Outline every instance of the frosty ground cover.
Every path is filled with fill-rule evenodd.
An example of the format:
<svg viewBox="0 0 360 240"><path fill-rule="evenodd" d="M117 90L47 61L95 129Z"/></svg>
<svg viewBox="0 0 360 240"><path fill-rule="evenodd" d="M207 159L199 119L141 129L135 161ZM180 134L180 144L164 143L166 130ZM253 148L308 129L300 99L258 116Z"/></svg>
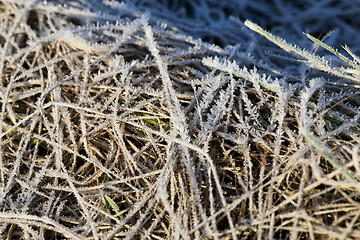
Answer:
<svg viewBox="0 0 360 240"><path fill-rule="evenodd" d="M84 1L34 1L0 0L0 234L3 239L315 239L360 239L360 165L359 161L360 103L359 16L360 4L353 1L191 1Z"/></svg>

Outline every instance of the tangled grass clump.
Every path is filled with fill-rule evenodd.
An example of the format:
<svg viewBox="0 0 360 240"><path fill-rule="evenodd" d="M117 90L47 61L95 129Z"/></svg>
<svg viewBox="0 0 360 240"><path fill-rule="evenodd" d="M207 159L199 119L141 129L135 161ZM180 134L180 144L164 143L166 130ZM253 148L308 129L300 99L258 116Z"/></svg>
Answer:
<svg viewBox="0 0 360 240"><path fill-rule="evenodd" d="M326 239L360 239L359 180L360 176L359 137L360 126L359 69L360 60L347 48L352 59L347 58L321 41L311 39L341 58L342 62L317 56L275 37L248 20L245 25L263 35L288 51L300 55L302 62L292 56L269 53L278 60L270 61L257 60L264 52L275 49L248 32L243 33L250 41L242 46L221 48L177 31L176 27L156 22L151 15L141 15L126 5L113 1L105 1L103 14L95 12L97 1L70 1L66 6L56 1L29 1L1 0L0 5L0 77L0 144L0 236L5 239L85 239ZM295 67L281 69L286 61Z"/></svg>

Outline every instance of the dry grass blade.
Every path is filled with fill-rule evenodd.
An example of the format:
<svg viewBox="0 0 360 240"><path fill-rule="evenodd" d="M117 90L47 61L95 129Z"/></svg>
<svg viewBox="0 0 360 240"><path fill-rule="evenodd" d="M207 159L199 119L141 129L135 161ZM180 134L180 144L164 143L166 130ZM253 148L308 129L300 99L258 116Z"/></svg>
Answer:
<svg viewBox="0 0 360 240"><path fill-rule="evenodd" d="M282 56L247 30L234 33L240 28L220 23L222 30L192 28L193 23L184 18L182 27L174 20L183 13L168 17L167 25L157 15L143 14L139 6L148 0L136 0L133 5L116 1L68 0L30 1L0 0L0 238L7 239L187 239L321 239L329 238L356 239L360 237L359 158L359 94L345 85L327 86L333 79L321 72L312 73L297 61ZM318 40L310 38L350 64L347 68L335 67L326 59L287 43L246 20L245 24L287 50L301 56L321 69L356 78L359 61L354 52L346 48L353 60L347 58ZM205 42L207 34L208 40L222 44L235 40L238 45L222 47ZM173 1L174 8L197 6L197 0L186 6L185 1ZM160 8L157 1L152 1L154 13L166 15L168 10ZM220 13L212 12L211 16L198 18L200 22L215 14L221 23L226 20ZM210 0L203 0L204 6L211 7ZM205 12L192 9L202 16ZM202 36L203 40L193 37Z"/></svg>

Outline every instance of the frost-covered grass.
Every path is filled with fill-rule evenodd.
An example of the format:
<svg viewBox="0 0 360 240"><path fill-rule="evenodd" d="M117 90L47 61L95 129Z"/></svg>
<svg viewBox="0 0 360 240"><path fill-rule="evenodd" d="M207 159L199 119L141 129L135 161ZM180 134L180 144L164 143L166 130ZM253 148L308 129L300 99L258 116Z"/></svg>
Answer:
<svg viewBox="0 0 360 240"><path fill-rule="evenodd" d="M99 1L93 0L59 1L0 0L0 234L3 239L318 239L360 239L360 233L360 110L360 80L359 39L355 38L359 22L346 16L355 17L360 5L350 1L274 1L272 5L267 1L157 1L135 0L122 5L119 1ZM319 21L323 15L332 16L336 32L327 34L319 40L317 34L328 27L327 21ZM337 50L340 41L350 46Z"/></svg>

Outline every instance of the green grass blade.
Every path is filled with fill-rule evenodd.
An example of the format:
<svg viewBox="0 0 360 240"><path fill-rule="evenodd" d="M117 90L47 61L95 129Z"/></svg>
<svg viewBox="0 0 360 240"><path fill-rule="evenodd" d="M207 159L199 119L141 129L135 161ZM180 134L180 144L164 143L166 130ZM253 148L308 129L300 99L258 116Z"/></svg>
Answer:
<svg viewBox="0 0 360 240"><path fill-rule="evenodd" d="M356 77L343 73L343 71L340 71L330 65L329 61L324 58L325 57L320 57L296 46L286 42L285 40L278 37L261 28L260 26L248 20L246 20L244 24L249 28L254 31L262 35L266 38L286 51L298 55L307 61L311 67L330 73L340 77L348 79L358 84L360 83L360 79ZM321 44L320 41L314 38L313 39L317 42L315 43ZM332 52L336 50L334 50L327 47L327 49ZM327 45L322 44L323 46Z"/></svg>
<svg viewBox="0 0 360 240"><path fill-rule="evenodd" d="M326 159L331 165L341 172L345 179L349 182L355 184L357 190L360 194L360 182L357 181L353 176L349 174L346 170L336 159L328 150L325 146L323 146L319 140L311 133L304 129L300 129L301 133L305 136L306 140Z"/></svg>

